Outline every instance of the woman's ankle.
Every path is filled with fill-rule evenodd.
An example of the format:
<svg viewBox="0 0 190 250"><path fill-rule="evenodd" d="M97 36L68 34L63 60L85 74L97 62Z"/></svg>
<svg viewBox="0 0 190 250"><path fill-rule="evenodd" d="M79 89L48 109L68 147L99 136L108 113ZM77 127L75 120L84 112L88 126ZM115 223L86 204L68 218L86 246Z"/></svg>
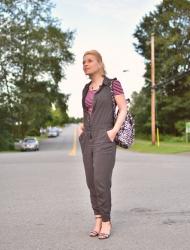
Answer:
<svg viewBox="0 0 190 250"><path fill-rule="evenodd" d="M111 220L106 220L102 219L102 222L105 223L110 223L111 225Z"/></svg>
<svg viewBox="0 0 190 250"><path fill-rule="evenodd" d="M95 219L102 219L102 216L100 215L95 215Z"/></svg>

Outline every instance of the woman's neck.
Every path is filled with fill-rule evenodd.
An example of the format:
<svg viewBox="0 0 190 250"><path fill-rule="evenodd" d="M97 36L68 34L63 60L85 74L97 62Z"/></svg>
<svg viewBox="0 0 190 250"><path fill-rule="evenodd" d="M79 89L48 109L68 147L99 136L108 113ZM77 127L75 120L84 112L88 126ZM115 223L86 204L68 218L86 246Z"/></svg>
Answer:
<svg viewBox="0 0 190 250"><path fill-rule="evenodd" d="M91 85L95 88L102 84L104 77L103 76L98 74L99 75L93 75L89 78L91 78Z"/></svg>

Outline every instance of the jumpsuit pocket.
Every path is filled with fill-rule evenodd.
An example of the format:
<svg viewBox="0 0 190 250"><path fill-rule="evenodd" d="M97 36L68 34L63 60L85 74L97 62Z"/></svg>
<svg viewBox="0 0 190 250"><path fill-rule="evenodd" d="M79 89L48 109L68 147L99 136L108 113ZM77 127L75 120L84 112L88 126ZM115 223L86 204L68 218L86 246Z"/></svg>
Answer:
<svg viewBox="0 0 190 250"><path fill-rule="evenodd" d="M107 131L105 131L107 141L113 143L113 142L109 137Z"/></svg>
<svg viewBox="0 0 190 250"><path fill-rule="evenodd" d="M84 132L82 132L78 138L79 138L79 140L80 142L84 134Z"/></svg>
<svg viewBox="0 0 190 250"><path fill-rule="evenodd" d="M85 141L84 132L82 132L78 139L79 139L80 146L82 151L82 154L84 154L85 150L84 151L85 147Z"/></svg>

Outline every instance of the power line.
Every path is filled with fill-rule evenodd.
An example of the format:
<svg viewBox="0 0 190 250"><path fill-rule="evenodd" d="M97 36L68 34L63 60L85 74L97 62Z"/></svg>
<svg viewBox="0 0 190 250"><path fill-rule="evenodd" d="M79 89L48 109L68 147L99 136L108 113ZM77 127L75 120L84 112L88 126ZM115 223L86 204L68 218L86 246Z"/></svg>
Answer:
<svg viewBox="0 0 190 250"><path fill-rule="evenodd" d="M178 74L169 78L164 81L162 81L158 82L155 86L151 87L151 86L149 87L157 89L162 88L169 85L170 84L172 83L170 82L177 81L184 78L185 76L190 75L190 70L187 71L183 72L180 74Z"/></svg>

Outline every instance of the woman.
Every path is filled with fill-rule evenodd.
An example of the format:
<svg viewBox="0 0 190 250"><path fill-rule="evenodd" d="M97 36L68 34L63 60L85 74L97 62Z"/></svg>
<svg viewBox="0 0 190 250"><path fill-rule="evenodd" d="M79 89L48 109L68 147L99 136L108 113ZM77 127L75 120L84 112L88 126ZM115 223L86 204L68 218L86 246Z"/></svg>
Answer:
<svg viewBox="0 0 190 250"><path fill-rule="evenodd" d="M115 137L125 119L127 108L124 94L120 82L116 80L113 80L112 89L114 94L114 98L119 110L119 114L117 120L114 125L112 98L110 85L111 80L105 76L105 70L102 58L99 52L95 50L91 50L86 52L83 57L83 68L84 72L91 79L90 83L86 84L83 90L82 102L84 115L83 120L83 124L80 124L78 131L79 139L82 151L87 185L90 191L91 202L95 217L95 226L89 235L92 237L98 236L99 239L108 239L111 233L111 220L110 216L111 210L111 183L112 171L115 163L116 147L114 140Z"/></svg>

